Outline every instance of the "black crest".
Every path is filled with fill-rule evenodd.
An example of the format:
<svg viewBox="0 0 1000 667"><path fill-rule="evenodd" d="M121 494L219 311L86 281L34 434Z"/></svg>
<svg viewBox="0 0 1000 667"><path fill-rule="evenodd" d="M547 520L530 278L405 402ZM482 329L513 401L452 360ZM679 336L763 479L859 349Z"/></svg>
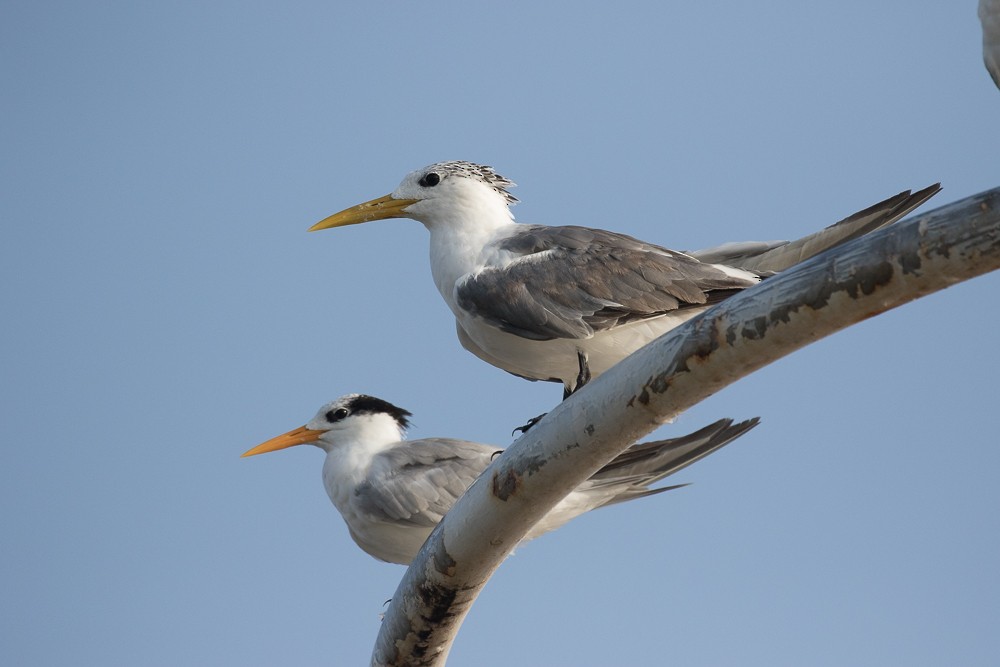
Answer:
<svg viewBox="0 0 1000 667"><path fill-rule="evenodd" d="M409 427L409 418L413 415L408 411L377 397L363 394L356 394L345 398L344 405L353 414L370 414L383 413L393 417L403 430Z"/></svg>

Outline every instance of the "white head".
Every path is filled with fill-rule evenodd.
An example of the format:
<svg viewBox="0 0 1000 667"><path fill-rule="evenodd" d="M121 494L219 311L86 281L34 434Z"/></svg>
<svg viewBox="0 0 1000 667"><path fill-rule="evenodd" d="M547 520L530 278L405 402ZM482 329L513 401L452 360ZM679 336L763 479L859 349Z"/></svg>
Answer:
<svg viewBox="0 0 1000 667"><path fill-rule="evenodd" d="M491 167L464 161L448 161L433 164L408 174L392 193L336 213L313 226L310 231L343 226L376 220L404 217L420 221L429 228L445 222L492 219L508 222L514 218L508 207L518 201L509 191L516 184L496 173Z"/></svg>
<svg viewBox="0 0 1000 667"><path fill-rule="evenodd" d="M380 445L390 445L402 439L408 426L411 413L382 399L364 394L348 394L324 405L306 425L271 439L244 453L243 457L274 451L302 444L312 444L328 452L340 447L362 442L367 448L378 449Z"/></svg>

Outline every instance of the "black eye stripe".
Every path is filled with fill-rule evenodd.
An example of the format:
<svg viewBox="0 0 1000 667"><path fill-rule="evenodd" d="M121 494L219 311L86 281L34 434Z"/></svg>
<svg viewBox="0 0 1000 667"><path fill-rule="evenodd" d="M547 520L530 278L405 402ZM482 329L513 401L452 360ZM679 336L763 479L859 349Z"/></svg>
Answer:
<svg viewBox="0 0 1000 667"><path fill-rule="evenodd" d="M431 187L435 186L439 183L441 179L440 175L435 172L429 172L422 177L418 182L418 184L424 187Z"/></svg>

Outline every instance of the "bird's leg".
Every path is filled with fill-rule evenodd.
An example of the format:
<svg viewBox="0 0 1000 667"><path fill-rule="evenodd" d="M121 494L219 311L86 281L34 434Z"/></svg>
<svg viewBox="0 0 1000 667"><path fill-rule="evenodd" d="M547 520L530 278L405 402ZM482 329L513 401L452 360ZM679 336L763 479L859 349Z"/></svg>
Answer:
<svg viewBox="0 0 1000 667"><path fill-rule="evenodd" d="M578 357L579 373L576 380L575 387L571 390L564 390L564 400L571 394L579 389L590 381L592 377L589 365L589 361L586 352L578 348L577 353Z"/></svg>
<svg viewBox="0 0 1000 667"><path fill-rule="evenodd" d="M579 372L574 386L564 385L564 400L590 381L592 377L589 365L589 360L586 352L578 349L577 353L578 357ZM548 413L544 413L531 419L525 424L512 430L512 436L519 431L524 434Z"/></svg>

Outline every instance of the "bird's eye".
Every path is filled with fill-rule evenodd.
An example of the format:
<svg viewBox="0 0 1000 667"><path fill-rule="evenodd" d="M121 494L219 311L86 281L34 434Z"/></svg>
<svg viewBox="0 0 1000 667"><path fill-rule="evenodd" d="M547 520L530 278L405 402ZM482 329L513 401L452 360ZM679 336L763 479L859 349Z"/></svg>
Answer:
<svg viewBox="0 0 1000 667"><path fill-rule="evenodd" d="M335 410L331 410L327 412L325 416L327 421L331 423L341 420L345 418L349 415L349 410L342 407Z"/></svg>
<svg viewBox="0 0 1000 667"><path fill-rule="evenodd" d="M437 185L441 181L440 175L434 172L429 172L422 177L418 182L418 184L424 187L432 187Z"/></svg>

